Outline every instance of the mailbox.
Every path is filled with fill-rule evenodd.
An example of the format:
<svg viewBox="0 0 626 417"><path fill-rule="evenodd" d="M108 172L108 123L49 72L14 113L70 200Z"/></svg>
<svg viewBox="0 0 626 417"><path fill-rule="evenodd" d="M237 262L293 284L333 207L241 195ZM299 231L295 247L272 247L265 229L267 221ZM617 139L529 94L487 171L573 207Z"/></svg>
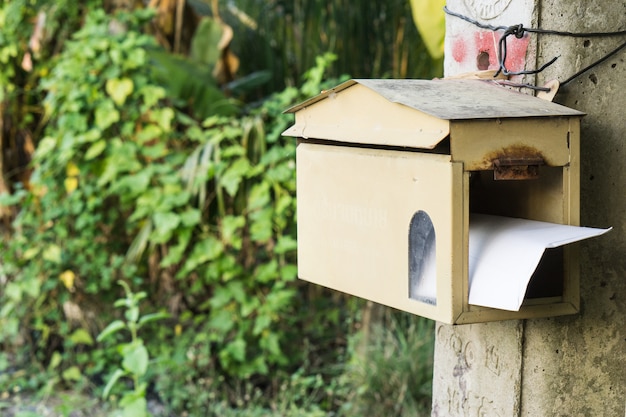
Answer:
<svg viewBox="0 0 626 417"><path fill-rule="evenodd" d="M298 278L428 318L454 324L573 314L579 310L579 273L576 244L547 249L523 286L520 308L495 308L471 304L472 261L469 253L473 219L517 219L544 224L579 226L579 129L581 112L511 90L488 81L472 80L360 80L350 80L286 111L295 114L295 124L282 134L299 138L296 154L297 186ZM496 280L505 281L519 266L506 263L495 268ZM513 244L501 249L515 256L524 249Z"/></svg>

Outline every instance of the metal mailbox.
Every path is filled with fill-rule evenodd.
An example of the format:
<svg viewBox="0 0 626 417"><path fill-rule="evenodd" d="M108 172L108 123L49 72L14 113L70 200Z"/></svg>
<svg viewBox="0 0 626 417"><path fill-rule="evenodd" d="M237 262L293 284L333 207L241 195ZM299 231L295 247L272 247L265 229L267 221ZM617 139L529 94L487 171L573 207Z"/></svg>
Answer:
<svg viewBox="0 0 626 417"><path fill-rule="evenodd" d="M360 80L350 80L286 111L295 114L295 124L282 134L299 138L296 155L298 220L298 274L301 279L445 323L466 323L572 314L579 310L579 274L576 244L546 251L531 278L519 311L490 308L470 304L469 240L470 212L570 225L579 225L579 129L581 112L479 80ZM501 270L503 280L507 278L507 267Z"/></svg>

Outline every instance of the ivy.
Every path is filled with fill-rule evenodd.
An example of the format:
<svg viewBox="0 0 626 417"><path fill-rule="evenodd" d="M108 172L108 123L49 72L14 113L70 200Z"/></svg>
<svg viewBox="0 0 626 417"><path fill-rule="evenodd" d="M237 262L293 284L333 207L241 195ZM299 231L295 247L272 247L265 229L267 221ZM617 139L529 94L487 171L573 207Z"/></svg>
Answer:
<svg viewBox="0 0 626 417"><path fill-rule="evenodd" d="M148 10L110 15L95 7L81 28L67 42L39 86L43 99L45 127L32 159L33 170L29 185L1 198L0 202L20 207L6 251L2 251L2 273L8 281L0 295L0 343L21 350L25 361L35 358L43 367L54 358L54 367L47 368L68 384L102 371L105 360L114 360L114 352L93 342L96 334L116 317L109 307L120 295L117 280L147 293L142 301L148 309L167 305L172 318L156 332L154 351L168 356L167 340L189 341L183 350L193 349L202 334L213 359L201 365L234 377L268 374L274 369L299 363L302 353L292 349L293 321L304 318L298 307L299 288L295 284L295 142L280 136L290 121L281 111L320 87L323 70L334 58L322 56L301 90L290 88L265 100L259 108L237 110L222 92L219 101L230 105L214 107L206 119L196 121L194 113L180 107L154 58L165 62L154 39L141 30L153 14ZM100 361L90 361L74 352L88 350ZM125 371L144 375L143 361L141 370L122 364ZM14 347L18 335L33 343ZM12 53L9 45L0 50L0 59ZM136 351L124 351L123 356L134 359Z"/></svg>

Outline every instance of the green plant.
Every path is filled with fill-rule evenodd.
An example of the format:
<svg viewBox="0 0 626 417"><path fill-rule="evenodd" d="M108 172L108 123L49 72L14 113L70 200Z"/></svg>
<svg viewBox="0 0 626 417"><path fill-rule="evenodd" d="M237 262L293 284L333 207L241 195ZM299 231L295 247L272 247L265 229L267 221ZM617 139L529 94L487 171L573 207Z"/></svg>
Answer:
<svg viewBox="0 0 626 417"><path fill-rule="evenodd" d="M374 324L366 340L362 340L363 332L353 339L354 346L352 358L343 383L353 388L342 408L342 415L348 416L359 415L378 415L402 417L407 416L430 416L430 410L432 379L432 365L434 349L434 322L411 314L393 311L385 308L380 320Z"/></svg>
<svg viewBox="0 0 626 417"><path fill-rule="evenodd" d="M37 59L27 84L18 65L33 27L20 23L15 34L0 33L0 46L11 65L10 80L22 94L28 84L31 103L21 114L37 146L31 164L32 180L12 183L11 192L0 195L0 206L12 206L18 214L0 254L0 392L38 390L44 396L66 388L100 393L100 381L121 355L129 396L158 395L174 415L244 415L248 406L252 415L318 415L335 412L348 396L339 377L346 354L348 336L356 326L359 301L296 282L295 140L280 136L292 121L284 109L339 81L321 82L337 56L317 53L302 65L311 66L299 88L289 87L256 103L239 103L227 94L248 92L231 83L221 91L208 72L185 58L169 56L145 30L156 12L147 10L107 14L96 0L84 8L73 0L64 0L76 18L68 28L58 27L61 35L52 52ZM109 308L119 296L118 279L147 296L141 300L142 309L165 308L172 316L163 326L143 327L141 341L153 360L147 368L124 368L124 352L94 342L92 338L117 316ZM19 0L0 3L4 10L18 10L28 23L37 14L36 6L54 7L48 2ZM106 387L107 393L125 393L121 383ZM286 76L288 85L299 84L300 74ZM146 356L128 347L138 358ZM190 68L194 75L184 78Z"/></svg>
<svg viewBox="0 0 626 417"><path fill-rule="evenodd" d="M146 303L166 304L178 321L177 326L159 331L162 351L168 350L162 340L178 338L209 348L207 363L198 363L198 374L215 372L238 378L270 374L271 369L297 366L303 353L289 345L300 320L306 317L296 302L300 295L295 280L295 202L294 141L279 136L290 121L281 110L320 89L323 70L333 59L321 57L302 89L289 88L238 119L217 113L200 123L172 105L148 61L156 43L136 29L151 17L150 10L110 16L96 9L89 15L82 29L68 41L51 73L42 84L46 91L47 127L34 155L31 187L2 200L22 206L3 261L7 282L2 298L0 340L6 343L19 337L29 338L22 351L33 356L37 365L59 377L48 379L70 385L84 376L97 377L110 360L111 353L73 336L94 334L111 318L101 314L117 295L111 283L122 278L140 289L151 288Z"/></svg>
<svg viewBox="0 0 626 417"><path fill-rule="evenodd" d="M101 342L122 331L128 332L130 336L130 341L118 344L116 348L122 359L121 366L115 370L104 388L102 396L106 399L120 378L130 378L132 386L124 391L118 403L120 410L113 415L121 417L141 417L148 416L146 396L147 382L144 378L148 370L149 364L149 354L143 340L138 336L138 332L148 323L169 317L167 313L156 313L140 316L140 302L148 295L144 292L133 293L127 283L123 281L117 281L124 289L125 297L116 301L114 306L125 308L124 320L114 320L98 335L97 341Z"/></svg>
<svg viewBox="0 0 626 417"><path fill-rule="evenodd" d="M398 0L361 2L357 5L348 0L336 0L331 3L324 0L269 1L263 0L239 0L235 2L228 2L221 14L238 35L233 40L233 48L242 59L241 66L245 73L263 68L271 71L272 79L266 86L271 91L277 91L287 86L299 85L302 73L315 66L317 56L327 52L335 54L337 58L327 70L328 77L338 77L345 73L357 78L385 77L402 78L430 78L442 75L442 60L435 61L431 59L412 21L410 3L406 0Z"/></svg>

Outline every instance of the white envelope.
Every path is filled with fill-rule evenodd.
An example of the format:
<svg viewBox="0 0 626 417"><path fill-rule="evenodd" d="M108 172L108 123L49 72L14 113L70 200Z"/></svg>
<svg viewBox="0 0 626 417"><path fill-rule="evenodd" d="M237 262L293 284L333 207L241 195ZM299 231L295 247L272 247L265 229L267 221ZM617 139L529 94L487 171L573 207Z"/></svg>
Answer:
<svg viewBox="0 0 626 417"><path fill-rule="evenodd" d="M470 214L469 250L469 304L515 311L519 311L531 277L540 261L545 249L558 247L570 243L601 235L611 230L564 225L514 218L477 214Z"/></svg>

